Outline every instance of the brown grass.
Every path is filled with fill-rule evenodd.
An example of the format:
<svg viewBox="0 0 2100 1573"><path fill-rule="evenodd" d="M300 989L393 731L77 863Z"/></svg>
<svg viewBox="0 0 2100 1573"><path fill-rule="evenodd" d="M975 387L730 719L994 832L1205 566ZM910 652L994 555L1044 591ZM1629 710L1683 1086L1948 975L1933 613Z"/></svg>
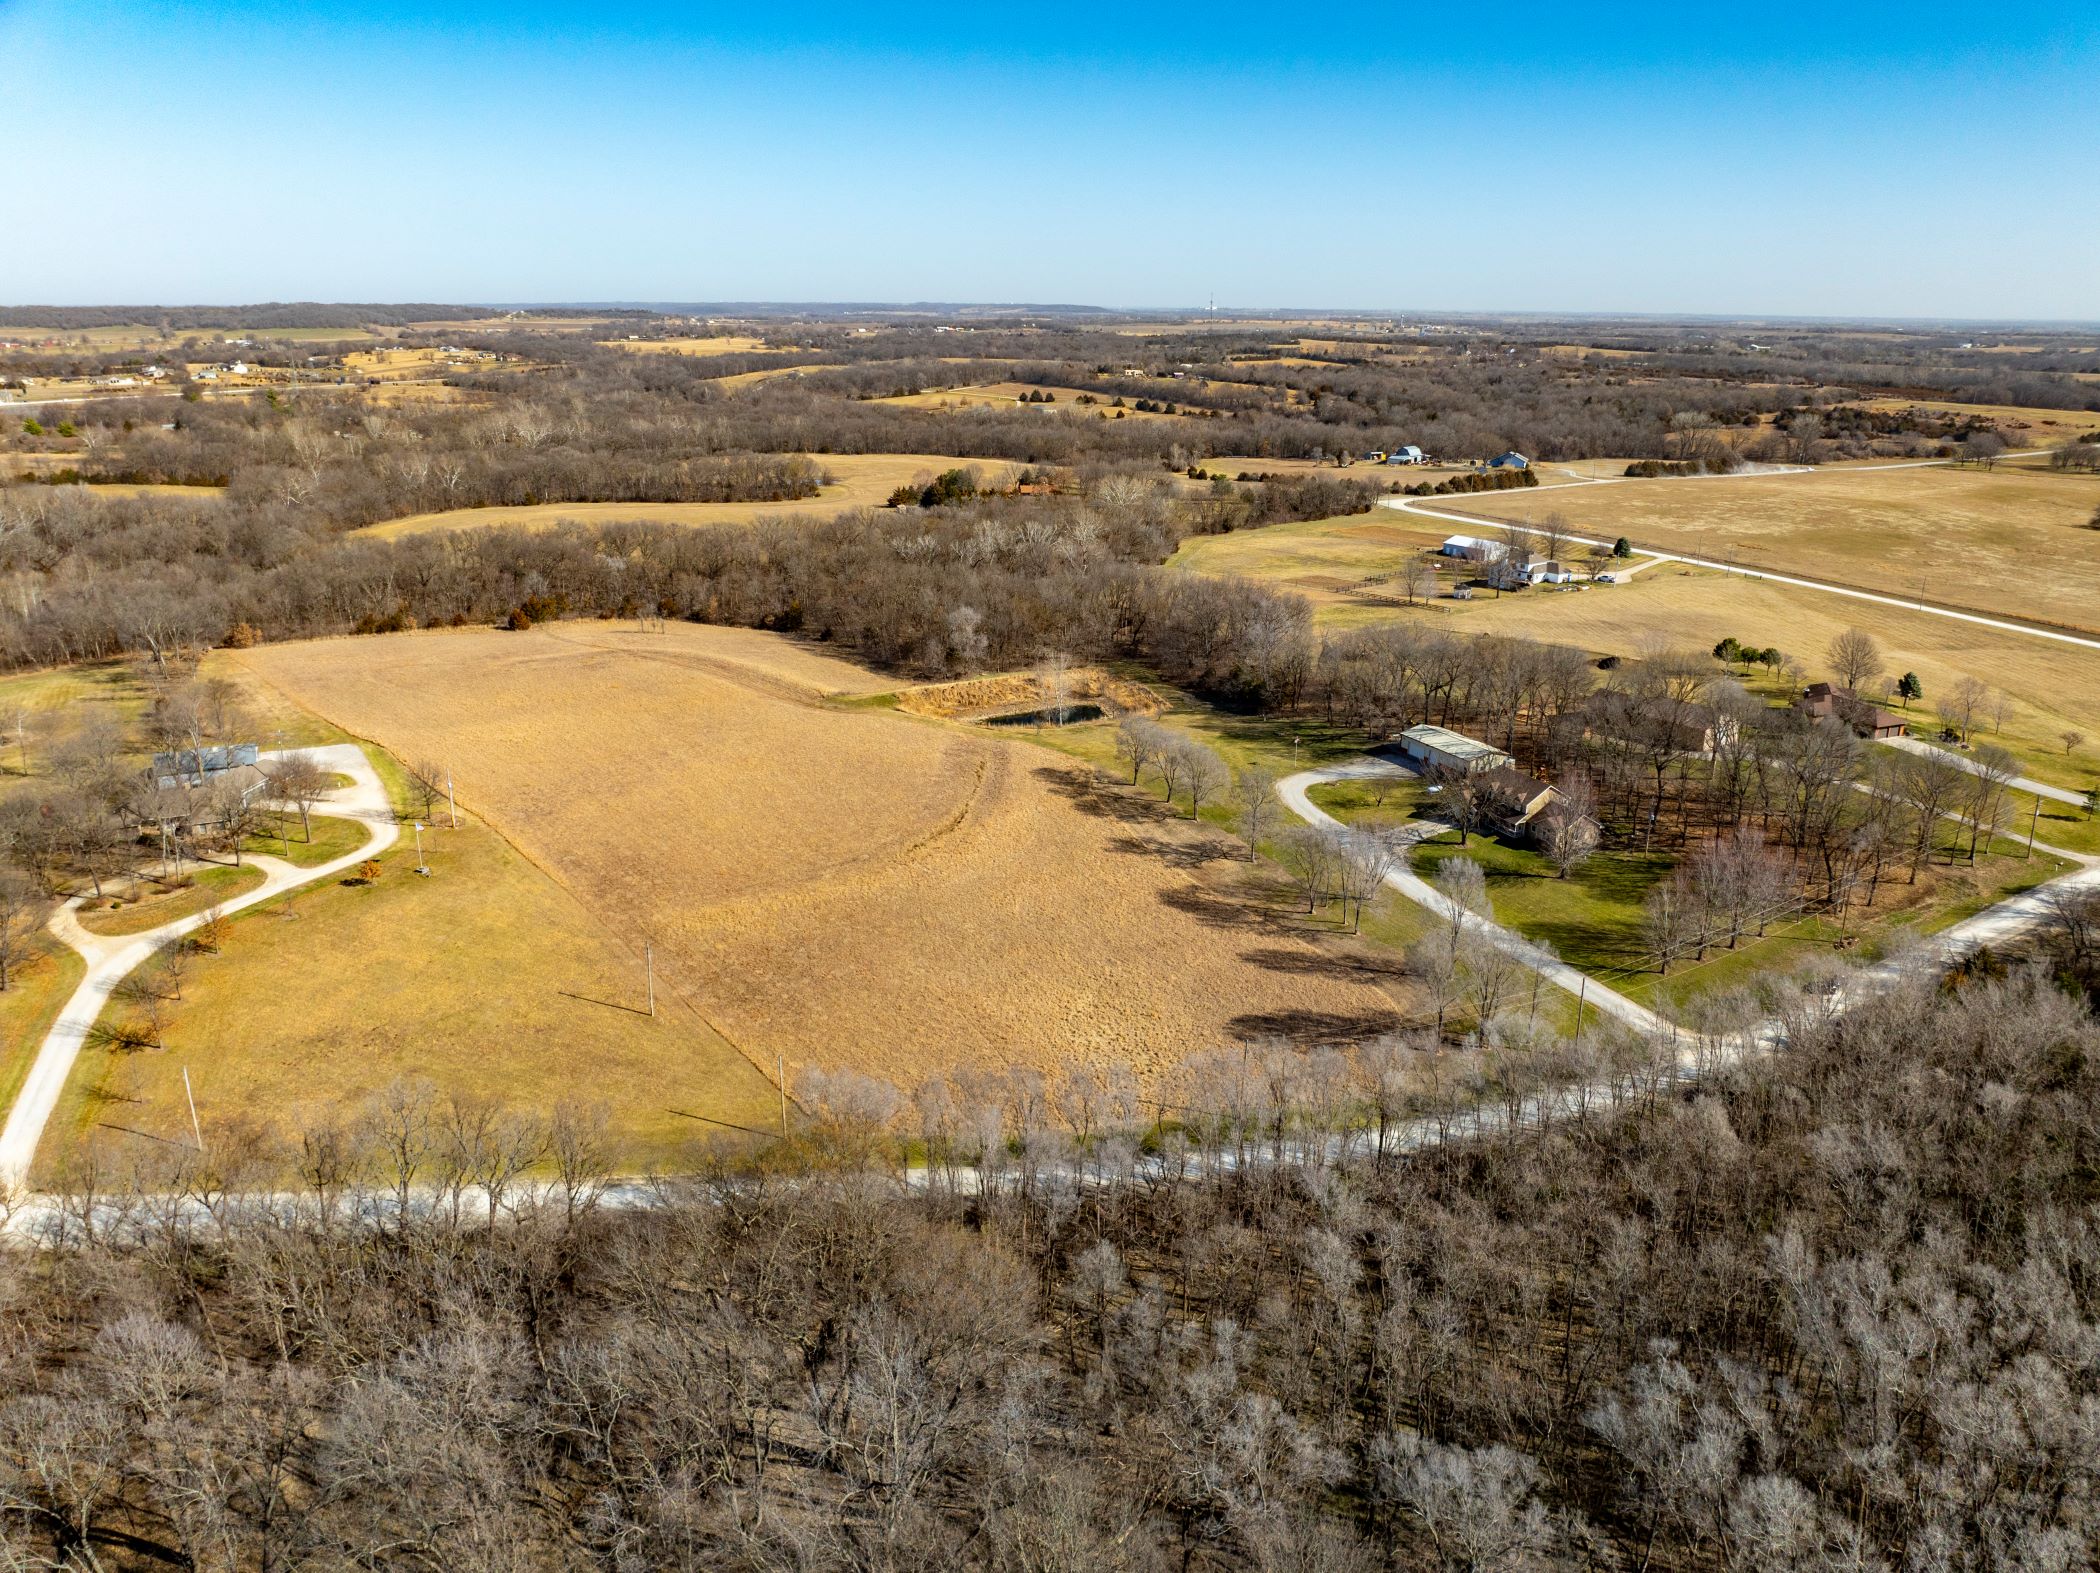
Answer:
<svg viewBox="0 0 2100 1573"><path fill-rule="evenodd" d="M1455 511L1533 523L1558 512L1576 532L1606 538L1624 534L1642 546L1689 552L1910 597L1981 610L2100 630L2100 537L2083 527L2100 505L2100 477L2053 472L2033 464L2001 465L1993 470L1941 467L1888 470L1832 469L1813 474L1637 481L1451 499Z"/></svg>
<svg viewBox="0 0 2100 1573"><path fill-rule="evenodd" d="M896 488L907 483L926 484L941 470L974 466L987 486L1004 485L1016 472L1016 467L1001 461L926 454L816 455L810 458L835 478L816 498L779 502L681 503L560 503L463 509L421 514L372 526L358 533L387 538L436 530L505 525L540 529L564 520L594 523L641 520L686 524L736 524L796 516L830 516L858 507L881 505Z"/></svg>
<svg viewBox="0 0 2100 1573"><path fill-rule="evenodd" d="M1051 1073L1072 1062L1122 1060L1155 1077L1194 1048L1273 1033L1329 1041L1385 1029L1397 1019L1391 969L1310 939L1241 888L1246 870L1216 833L1099 786L1091 773L1045 751L969 728L822 702L819 690L863 686L865 677L793 644L681 625L661 635L608 624L563 624L517 635L478 631L255 648L237 658L336 721L409 757L440 753L453 762L463 797L630 940L653 934L666 976L761 1062L849 1064L905 1083L948 1063L1027 1064Z"/></svg>
<svg viewBox="0 0 2100 1573"><path fill-rule="evenodd" d="M1708 650L1724 635L1793 652L1822 677L1831 640L1848 628L1863 628L1877 637L1892 673L1915 670L1927 689L1921 717L1964 676L1976 677L2019 701L2007 737L2041 778L2083 788L2087 772L2065 767L2057 734L2068 725L2100 737L2100 653L1913 611L1665 563L1645 570L1626 584L1568 592L1540 589L1410 609L1373 604L1361 588L1367 577L1393 573L1460 526L1379 509L1371 515L1272 527L1186 541L1171 563L1191 571L1249 576L1290 589L1312 600L1320 625L1338 629L1407 616L1460 632L1498 632L1568 643L1602 654L1634 655L1650 639L1685 649ZM1632 489L1630 484L1559 496L1596 495Z"/></svg>

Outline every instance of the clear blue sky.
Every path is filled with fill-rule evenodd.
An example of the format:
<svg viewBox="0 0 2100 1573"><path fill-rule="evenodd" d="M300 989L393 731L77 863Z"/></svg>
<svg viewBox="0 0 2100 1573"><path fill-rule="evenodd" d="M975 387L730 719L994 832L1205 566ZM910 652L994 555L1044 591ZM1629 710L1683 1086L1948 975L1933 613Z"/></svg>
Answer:
<svg viewBox="0 0 2100 1573"><path fill-rule="evenodd" d="M1477 6L881 5L183 4L0 0L0 123L12 152L0 301L522 300L942 300L1469 309L2100 319L2100 22L2092 5Z"/></svg>

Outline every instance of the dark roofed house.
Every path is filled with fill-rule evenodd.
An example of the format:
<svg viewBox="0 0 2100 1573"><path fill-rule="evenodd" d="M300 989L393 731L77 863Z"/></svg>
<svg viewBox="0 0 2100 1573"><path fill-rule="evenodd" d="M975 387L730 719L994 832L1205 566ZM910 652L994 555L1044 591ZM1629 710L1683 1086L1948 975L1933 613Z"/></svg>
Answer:
<svg viewBox="0 0 2100 1573"><path fill-rule="evenodd" d="M1513 450L1500 454L1488 461L1487 468L1496 469L1526 470L1530 468L1530 460L1525 456Z"/></svg>
<svg viewBox="0 0 2100 1573"><path fill-rule="evenodd" d="M1907 719L1863 699L1852 690L1818 681L1809 685L1795 702L1794 709L1814 719L1833 718L1842 721L1860 736L1880 740L1905 736L1907 732Z"/></svg>
<svg viewBox="0 0 2100 1573"><path fill-rule="evenodd" d="M229 771L256 768L259 761L259 745L246 743L162 752L153 755L152 772L159 786L170 787L186 782L200 783Z"/></svg>
<svg viewBox="0 0 2100 1573"><path fill-rule="evenodd" d="M1524 830L1536 816L1557 799L1558 794L1549 784L1508 765L1501 765L1480 774L1478 780L1484 792L1490 819L1501 834L1514 835Z"/></svg>

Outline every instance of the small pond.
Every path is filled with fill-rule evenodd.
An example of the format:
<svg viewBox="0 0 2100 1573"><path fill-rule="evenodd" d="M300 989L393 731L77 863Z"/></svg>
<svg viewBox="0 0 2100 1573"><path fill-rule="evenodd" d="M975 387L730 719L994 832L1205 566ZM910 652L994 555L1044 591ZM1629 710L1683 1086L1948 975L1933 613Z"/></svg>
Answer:
<svg viewBox="0 0 2100 1573"><path fill-rule="evenodd" d="M1059 725L1096 720L1105 715L1102 706L1091 703L1070 703L1063 705L1017 713L1002 714L986 717L984 723L993 726L1026 726Z"/></svg>

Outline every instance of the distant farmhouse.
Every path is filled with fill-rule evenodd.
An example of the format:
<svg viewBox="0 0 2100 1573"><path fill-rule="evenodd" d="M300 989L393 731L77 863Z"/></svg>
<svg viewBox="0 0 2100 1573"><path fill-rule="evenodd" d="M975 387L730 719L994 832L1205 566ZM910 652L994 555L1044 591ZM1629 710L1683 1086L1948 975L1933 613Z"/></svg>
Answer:
<svg viewBox="0 0 2100 1573"><path fill-rule="evenodd" d="M1408 445L1394 450L1383 458L1383 463L1390 465L1418 465L1428 462L1426 456L1420 446Z"/></svg>
<svg viewBox="0 0 2100 1573"><path fill-rule="evenodd" d="M1487 468L1498 470L1526 470L1530 468L1531 461L1525 456L1512 450L1503 453L1488 461Z"/></svg>
<svg viewBox="0 0 2100 1573"><path fill-rule="evenodd" d="M1904 717L1863 699L1850 689L1819 682L1809 685L1794 703L1795 709L1812 718L1834 718L1843 722L1860 736L1875 739L1899 738L1907 735L1908 723Z"/></svg>
<svg viewBox="0 0 2100 1573"><path fill-rule="evenodd" d="M1503 543L1461 534L1446 538L1439 550L1442 555L1483 563L1500 562L1507 554L1507 547Z"/></svg>
<svg viewBox="0 0 2100 1573"><path fill-rule="evenodd" d="M1444 767L1472 774L1511 767L1515 762L1506 752L1442 727L1425 724L1406 729L1397 739L1404 754L1425 768Z"/></svg>

